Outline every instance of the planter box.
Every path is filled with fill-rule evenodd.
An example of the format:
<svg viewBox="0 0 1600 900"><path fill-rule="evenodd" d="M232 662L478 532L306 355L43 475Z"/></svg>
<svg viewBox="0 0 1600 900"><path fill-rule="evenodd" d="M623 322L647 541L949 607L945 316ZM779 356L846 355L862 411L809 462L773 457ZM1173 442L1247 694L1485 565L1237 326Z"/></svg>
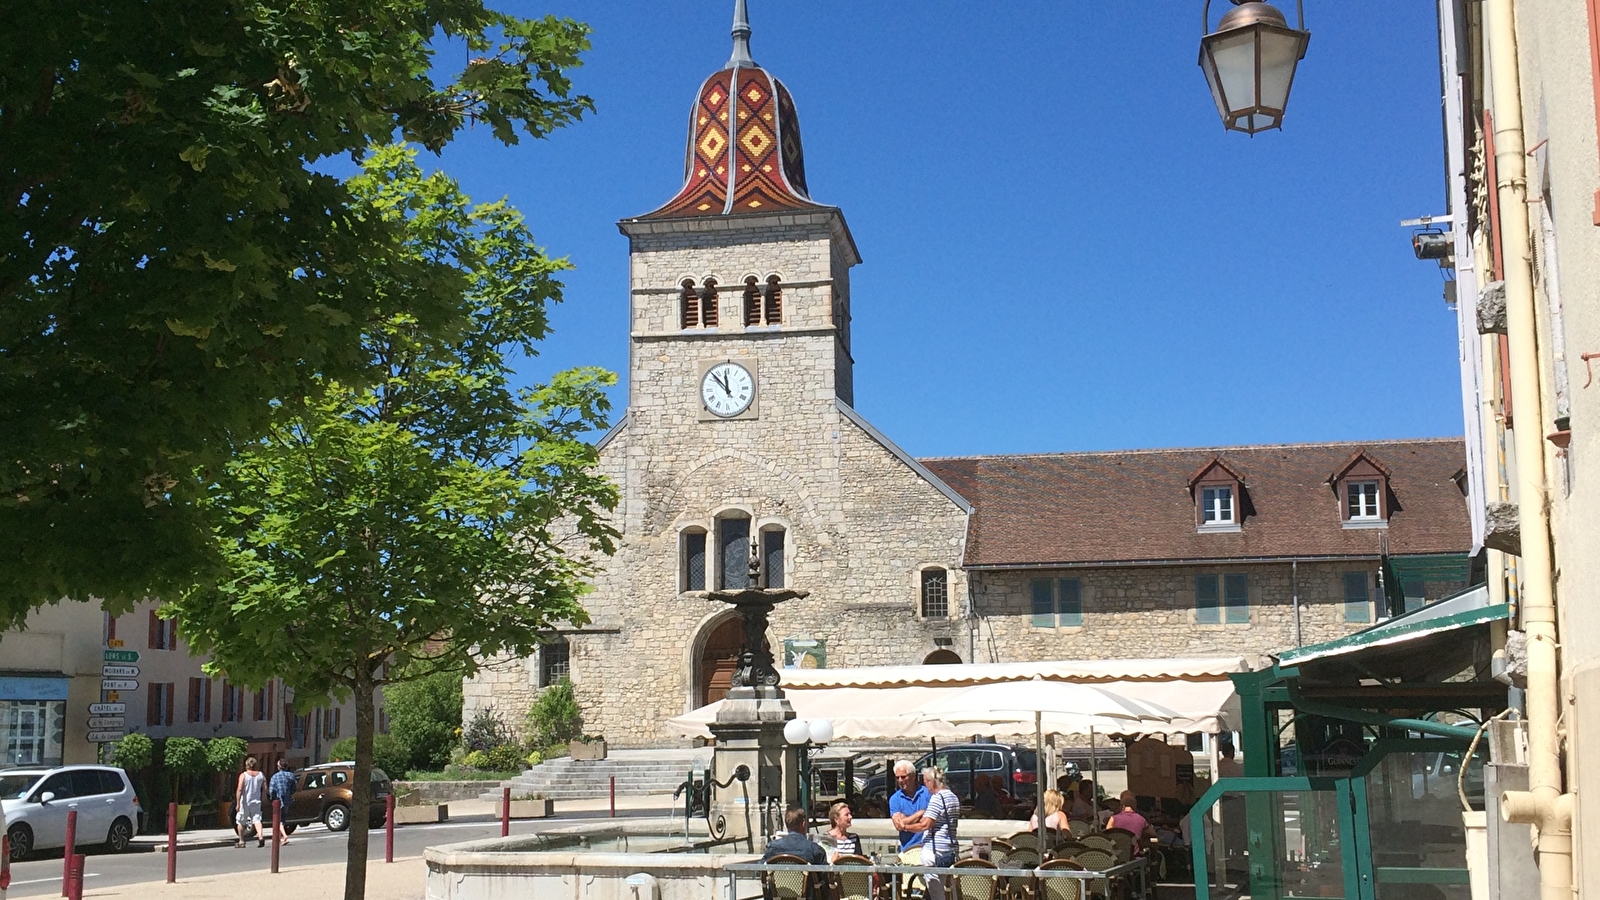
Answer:
<svg viewBox="0 0 1600 900"><path fill-rule="evenodd" d="M553 815L553 799L536 799L534 800L511 800L510 805L510 819L520 819L545 818ZM496 804L496 814L501 815L501 804Z"/></svg>
<svg viewBox="0 0 1600 900"><path fill-rule="evenodd" d="M422 824L432 824L448 821L448 804L427 804L410 806L396 806L394 813L395 825Z"/></svg>
<svg viewBox="0 0 1600 900"><path fill-rule="evenodd" d="M571 758L575 760L595 761L607 759L607 745L605 741L592 742L572 741L568 747Z"/></svg>

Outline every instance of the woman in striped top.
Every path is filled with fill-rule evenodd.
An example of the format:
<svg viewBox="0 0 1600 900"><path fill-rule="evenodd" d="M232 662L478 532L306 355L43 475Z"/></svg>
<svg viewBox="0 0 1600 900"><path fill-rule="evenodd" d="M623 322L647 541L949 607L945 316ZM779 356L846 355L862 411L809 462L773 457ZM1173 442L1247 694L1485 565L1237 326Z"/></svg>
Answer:
<svg viewBox="0 0 1600 900"><path fill-rule="evenodd" d="M848 855L861 855L860 837L848 830L853 822L853 817L849 805L844 802L836 802L830 807L829 816L831 827L828 834L833 840L834 850L830 857L830 863L836 862L839 856Z"/></svg>
<svg viewBox="0 0 1600 900"><path fill-rule="evenodd" d="M929 804L923 814L930 824L929 835L924 857L924 864L936 867L948 867L954 865L957 848L957 829L961 808L960 800L954 792L949 789L945 773L937 767L928 767L923 770L924 783L930 794Z"/></svg>

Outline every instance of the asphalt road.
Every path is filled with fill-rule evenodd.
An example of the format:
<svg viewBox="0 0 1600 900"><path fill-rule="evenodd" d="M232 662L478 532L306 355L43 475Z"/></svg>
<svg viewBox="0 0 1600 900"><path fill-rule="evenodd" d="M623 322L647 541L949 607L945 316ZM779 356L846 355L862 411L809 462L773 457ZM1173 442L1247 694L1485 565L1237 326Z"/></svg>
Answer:
<svg viewBox="0 0 1600 900"><path fill-rule="evenodd" d="M166 854L153 852L110 854L86 847L85 889L165 880ZM428 846L499 837L499 821L482 815L433 825L409 825L395 829L395 857L417 856ZM177 854L178 876L206 874L270 873L270 848L258 848L251 841L244 850L231 847L185 850ZM281 850L280 866L343 862L348 848L348 833L330 833L323 825L301 826ZM62 866L62 853L58 850L12 865L12 884L7 898L60 896ZM369 858L381 866L384 854L384 834L381 828L370 833ZM512 821L511 834L533 831L551 820Z"/></svg>

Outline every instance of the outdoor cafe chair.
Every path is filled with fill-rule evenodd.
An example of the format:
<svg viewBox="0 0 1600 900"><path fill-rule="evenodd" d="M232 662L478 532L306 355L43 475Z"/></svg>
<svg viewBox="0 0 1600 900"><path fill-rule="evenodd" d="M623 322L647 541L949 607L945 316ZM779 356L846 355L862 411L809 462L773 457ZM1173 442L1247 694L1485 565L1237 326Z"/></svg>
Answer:
<svg viewBox="0 0 1600 900"><path fill-rule="evenodd" d="M1083 896L1084 880L1069 878L1040 878L1040 900L1086 900ZM1042 870L1083 870L1082 866L1070 859L1055 859L1046 862L1038 868Z"/></svg>
<svg viewBox="0 0 1600 900"><path fill-rule="evenodd" d="M1037 851L1039 847L1037 834L1032 831L1020 831L1004 838L1014 849L1031 849Z"/></svg>
<svg viewBox="0 0 1600 900"><path fill-rule="evenodd" d="M996 900L1000 890L999 877L991 874L963 874L952 875L954 891L954 900ZM998 868L992 861L979 859L962 859L953 864L956 869L992 870Z"/></svg>
<svg viewBox="0 0 1600 900"><path fill-rule="evenodd" d="M1079 842L1092 849L1106 852L1113 855L1117 855L1117 846L1116 841L1102 833L1098 834L1087 835L1079 839Z"/></svg>
<svg viewBox="0 0 1600 900"><path fill-rule="evenodd" d="M1119 862L1127 862L1132 859L1138 844L1138 837L1128 830L1119 828L1110 828L1103 833L1104 837L1114 842L1116 852Z"/></svg>
<svg viewBox="0 0 1600 900"><path fill-rule="evenodd" d="M1091 848L1080 852L1073 860L1085 870L1094 871L1104 871L1116 866L1118 862L1113 851L1100 850ZM1105 897L1110 895L1109 878L1096 878L1088 881L1087 888L1090 894Z"/></svg>
<svg viewBox="0 0 1600 900"><path fill-rule="evenodd" d="M1020 847L1007 854L1004 861L1004 869L1036 869L1040 863L1040 857L1036 849L1025 847ZM1012 876L1007 878L1005 890L1006 895L1013 900L1022 900L1033 896L1033 878L1024 876Z"/></svg>
<svg viewBox="0 0 1600 900"><path fill-rule="evenodd" d="M1092 833L1094 829L1093 823L1085 820L1074 819L1069 821L1068 828L1075 837L1080 837Z"/></svg>
<svg viewBox="0 0 1600 900"><path fill-rule="evenodd" d="M807 888L811 879L811 873L798 871L769 871L762 874L764 896L773 900L809 900ZM765 862L772 865L808 865L807 860L793 854L778 854Z"/></svg>
<svg viewBox="0 0 1600 900"><path fill-rule="evenodd" d="M1008 852L1016 848L1008 839L998 837L990 839L993 850L998 851L1002 849Z"/></svg>
<svg viewBox="0 0 1600 900"><path fill-rule="evenodd" d="M1072 859L1078 853L1091 848L1076 840L1067 840L1055 846L1049 857L1053 859Z"/></svg>
<svg viewBox="0 0 1600 900"><path fill-rule="evenodd" d="M869 866L873 863L869 858L855 854L842 854L832 863L842 870L832 876L834 900L877 900L878 894L873 873L848 871L852 867Z"/></svg>

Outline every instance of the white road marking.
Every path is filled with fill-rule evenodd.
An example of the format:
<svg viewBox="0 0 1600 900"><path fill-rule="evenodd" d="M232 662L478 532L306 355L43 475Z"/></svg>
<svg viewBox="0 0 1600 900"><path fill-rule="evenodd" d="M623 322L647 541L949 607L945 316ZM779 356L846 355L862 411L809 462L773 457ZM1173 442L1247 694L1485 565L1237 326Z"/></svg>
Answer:
<svg viewBox="0 0 1600 900"><path fill-rule="evenodd" d="M61 880L59 876L49 878L15 881L11 882L11 887L16 887L24 885L57 882ZM99 877L99 873L89 873L85 872L83 878Z"/></svg>

